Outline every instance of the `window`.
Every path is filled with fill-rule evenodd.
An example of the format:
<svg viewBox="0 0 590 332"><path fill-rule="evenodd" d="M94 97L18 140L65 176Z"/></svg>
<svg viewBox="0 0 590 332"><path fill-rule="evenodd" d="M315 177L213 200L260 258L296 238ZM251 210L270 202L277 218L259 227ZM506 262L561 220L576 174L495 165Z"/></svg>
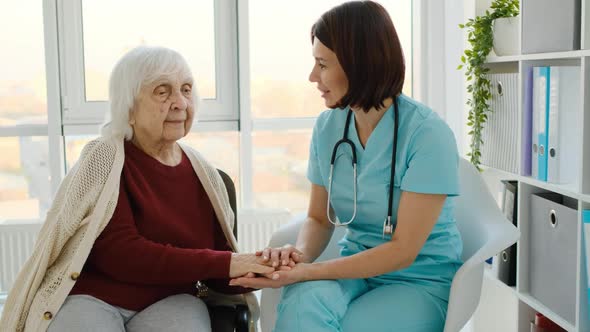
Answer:
<svg viewBox="0 0 590 332"><path fill-rule="evenodd" d="M228 0L208 0L196 1L174 0L164 3L155 0L141 1L137 0L123 1L108 0L99 2L78 0L60 2L62 7L63 35L61 39L65 50L61 56L65 74L63 115L65 125L94 124L102 122L108 109L108 78L115 63L125 52L139 45L162 46L176 50L186 58L193 72L199 93L204 105L200 119L206 121L238 120L236 65L237 51L235 33L235 2Z"/></svg>
<svg viewBox="0 0 590 332"><path fill-rule="evenodd" d="M296 6L287 6L284 2L268 0L251 0L249 4L249 40L250 66L249 70L250 110L253 125L252 144L252 206L259 208L270 208L285 207L294 212L307 210L310 185L306 175L310 138L315 118L326 108L314 83L309 82L308 78L314 62L311 52L310 29L314 22L327 10L346 1L335 0L325 1L303 0L298 2ZM392 18L405 53L406 69L405 85L403 90L405 94L412 96L412 0L387 0L379 1L386 9ZM285 22L285 11L288 11L288 22ZM304 121L308 117L312 121Z"/></svg>
<svg viewBox="0 0 590 332"><path fill-rule="evenodd" d="M47 124L46 87L43 23L43 15L41 3L37 0L17 1L10 5L10 9L0 12L0 41L2 48L0 67L0 115L0 126L12 126L32 124ZM14 30L18 29L17 35Z"/></svg>
<svg viewBox="0 0 590 332"><path fill-rule="evenodd" d="M0 58L0 170L0 225L16 224L23 229L32 226L27 242L0 241L10 248L32 248L31 243L51 203L52 196L65 173L74 165L86 143L98 136L98 131L108 109L108 79L112 68L121 55L137 45L158 45L176 49L186 58L193 72L202 103L198 115L199 121L182 141L201 152L214 166L223 170L232 177L245 208L266 209L267 223L256 210L251 224L243 217L241 243L248 248L261 248L274 228L288 218L282 208L295 212L307 210L310 185L306 177L309 144L315 118L325 107L314 84L307 80L313 63L309 34L311 25L323 12L344 1L328 0L300 0L296 4L267 0L172 0L165 2L152 0L102 1L76 0L24 0L11 3L9 11L0 12L0 41L3 46ZM407 73L404 93L412 95L411 0L382 0L393 19L406 54ZM10 264L0 256L0 268L10 279L0 280L0 300L27 256L24 250L19 257L10 257ZM11 236L5 228L1 228L0 235Z"/></svg>
<svg viewBox="0 0 590 332"><path fill-rule="evenodd" d="M18 137L0 137L0 151L2 151L2 158L0 158L0 223L3 219L36 220L44 217L51 204L48 149L48 141L46 137L26 136Z"/></svg>
<svg viewBox="0 0 590 332"><path fill-rule="evenodd" d="M250 71L251 109L252 116L258 118L315 117L326 108L314 84L309 82L308 77L314 63L311 52L310 31L311 27L321 14L344 1L324 1L304 0L298 1L296 6L288 5L281 1L265 0L249 1L250 43ZM411 0L389 0L380 2L388 11L394 23L404 50L407 68L404 92L411 96L412 79L411 8ZM285 21L286 10L289 18Z"/></svg>
<svg viewBox="0 0 590 332"><path fill-rule="evenodd" d="M311 134L311 129L278 131L258 131L253 136L253 180L254 202L256 208L288 208L293 212L302 212L307 210L310 184L306 177L307 171L307 164Z"/></svg>
<svg viewBox="0 0 590 332"><path fill-rule="evenodd" d="M66 136L65 141L66 167L67 171L68 171L75 165L79 158L81 154L83 149L87 143L98 137L98 135L77 135L73 136Z"/></svg>
<svg viewBox="0 0 590 332"><path fill-rule="evenodd" d="M35 136L47 134L47 100L43 20L43 9L39 1L26 0L12 4L9 11L0 12L0 42L3 46L0 58L0 122L0 150L2 154L0 158L0 223L4 220L37 220L44 216L50 204L50 179L47 137ZM18 26L18 34L14 33L14 28Z"/></svg>
<svg viewBox="0 0 590 332"><path fill-rule="evenodd" d="M114 0L94 1L85 0L82 5L84 52L85 93L87 101L102 101L108 99L108 81L109 75L117 60L131 48L141 45L162 45L176 50L186 58L198 83L198 87L201 98L208 99L216 99L214 23L214 4L212 0L190 1L178 0L168 1L164 4L156 0L138 0L118 1ZM132 24L129 23L132 16Z"/></svg>
<svg viewBox="0 0 590 332"><path fill-rule="evenodd" d="M204 131L200 132L191 132L180 141L195 149L200 153L215 167L222 170L230 176L235 183L237 193L239 193L239 136L237 131L218 132L212 131ZM66 151L66 160L67 170L71 169L78 160L85 145L92 140L98 137L97 135L72 135L66 137L65 141Z"/></svg>
<svg viewBox="0 0 590 332"><path fill-rule="evenodd" d="M237 131L228 131L222 132L206 131L200 132L192 132L181 140L186 144L197 150L200 153L215 167L227 173L232 179L236 188L237 198L239 203L240 184L239 141L239 135Z"/></svg>
<svg viewBox="0 0 590 332"><path fill-rule="evenodd" d="M3 174L20 174L25 181L34 181L27 176L21 159L20 146L29 143L25 138L44 141L53 158L65 160L66 170L75 162L84 143L96 135L95 126L103 121L108 106L106 102L109 73L115 62L125 51L139 44L162 45L176 49L186 57L194 72L201 96L205 100L199 113L200 124L218 123L213 131L202 132L196 129L184 140L199 149L234 178L238 187L244 182L245 195L249 195L248 207L287 207L297 210L305 208L304 199L284 198L288 190L298 190L297 197L304 197L306 189L298 185L304 181L309 137L315 118L325 107L314 85L307 80L313 63L309 34L310 27L322 13L344 1L332 0L321 1L303 0L296 6L269 0L254 0L239 3L232 0L209 0L197 1L173 0L164 6L155 0L103 1L47 1L44 6L31 0L18 2L9 13L0 14L0 37L5 47L0 65L3 74L0 78L0 136L7 145L14 144L2 170ZM412 94L411 0L383 0L383 4L392 17L405 51L407 67L405 93ZM63 104L52 103L52 107L61 108L61 116L52 114L57 121L46 128L47 116L45 57L42 40L51 47L59 48L61 68L59 83L50 86ZM247 44L249 70L242 82L249 89L247 112L239 119L238 94L238 17L248 16ZM50 164L54 183L59 176L60 160L45 161L45 165ZM68 133L64 151L54 147L62 140L61 131ZM55 29L55 35L43 36L44 8L46 29ZM278 187L270 186L266 175L276 176ZM19 38L8 32L15 26L21 26ZM238 120L244 125L241 132L233 131L239 126ZM289 22L285 22L283 13L288 10ZM8 188L8 179L0 187ZM281 148L279 141L289 146ZM298 144L297 152L290 151Z"/></svg>

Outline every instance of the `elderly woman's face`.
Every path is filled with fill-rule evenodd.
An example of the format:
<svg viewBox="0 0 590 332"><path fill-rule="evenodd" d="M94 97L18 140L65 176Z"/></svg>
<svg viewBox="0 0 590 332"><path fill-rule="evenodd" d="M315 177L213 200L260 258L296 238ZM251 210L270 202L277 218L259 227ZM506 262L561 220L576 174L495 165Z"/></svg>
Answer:
<svg viewBox="0 0 590 332"><path fill-rule="evenodd" d="M133 110L130 115L130 123L133 128L135 139L147 139L151 142L157 143L162 142L174 142L188 134L191 127L194 115L194 103L192 91L193 82L191 77L178 75L170 77L163 77L149 85L143 86L135 102Z"/></svg>

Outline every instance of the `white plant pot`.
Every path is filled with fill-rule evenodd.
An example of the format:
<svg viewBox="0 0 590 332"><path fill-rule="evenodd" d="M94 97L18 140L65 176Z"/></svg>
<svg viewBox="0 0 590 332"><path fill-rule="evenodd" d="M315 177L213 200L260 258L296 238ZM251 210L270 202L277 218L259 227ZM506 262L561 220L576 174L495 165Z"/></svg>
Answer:
<svg viewBox="0 0 590 332"><path fill-rule="evenodd" d="M520 54L519 36L520 26L520 16L513 17L499 18L494 20L493 27L493 47L494 53L498 56L516 55Z"/></svg>

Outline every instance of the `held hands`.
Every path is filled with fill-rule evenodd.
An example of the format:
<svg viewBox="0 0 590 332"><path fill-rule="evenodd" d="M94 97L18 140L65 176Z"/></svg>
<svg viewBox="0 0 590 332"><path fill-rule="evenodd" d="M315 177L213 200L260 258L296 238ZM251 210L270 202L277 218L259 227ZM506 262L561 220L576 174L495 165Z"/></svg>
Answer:
<svg viewBox="0 0 590 332"><path fill-rule="evenodd" d="M290 244L284 246L279 248L265 248L264 250L256 252L256 256L262 256L265 262L270 261L272 266L276 268L282 266L288 266L292 267L296 264L302 261L303 253Z"/></svg>
<svg viewBox="0 0 590 332"><path fill-rule="evenodd" d="M229 284L233 286L240 286L252 288L276 288L298 282L303 281L308 264L302 263L303 259L303 254L290 244L280 248L265 248L264 250L256 252L255 256L262 260L266 264L275 268L269 273L258 273L258 277L255 273L250 272L239 277L231 280Z"/></svg>
<svg viewBox="0 0 590 332"><path fill-rule="evenodd" d="M274 267L269 266L270 264L254 254L248 254L232 253L230 264L229 275L230 278L234 278L243 276L249 273L262 274L269 274L275 271Z"/></svg>

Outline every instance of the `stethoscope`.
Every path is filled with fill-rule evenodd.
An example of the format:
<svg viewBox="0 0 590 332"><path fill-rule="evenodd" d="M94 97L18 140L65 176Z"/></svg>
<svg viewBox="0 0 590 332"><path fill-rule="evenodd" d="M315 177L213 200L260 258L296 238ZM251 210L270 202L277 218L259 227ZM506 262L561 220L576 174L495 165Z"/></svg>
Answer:
<svg viewBox="0 0 590 332"><path fill-rule="evenodd" d="M334 226L345 226L350 224L355 218L357 210L357 167L356 146L348 137L348 132L351 116L352 118L352 110L349 108L347 116L342 139L337 142L334 147L332 153L330 165L329 184L328 192L327 213L328 219ZM339 220L333 221L331 217L330 206L333 177L334 166L338 149L341 144L347 144L351 148L352 154L353 178L354 205L352 217L346 223L341 223ZM392 216L393 194L395 171L399 118L399 113L397 99L394 97L394 136L391 169L389 192L388 213L387 217L384 221L383 226L383 239L387 233L387 235L391 235L393 233Z"/></svg>

